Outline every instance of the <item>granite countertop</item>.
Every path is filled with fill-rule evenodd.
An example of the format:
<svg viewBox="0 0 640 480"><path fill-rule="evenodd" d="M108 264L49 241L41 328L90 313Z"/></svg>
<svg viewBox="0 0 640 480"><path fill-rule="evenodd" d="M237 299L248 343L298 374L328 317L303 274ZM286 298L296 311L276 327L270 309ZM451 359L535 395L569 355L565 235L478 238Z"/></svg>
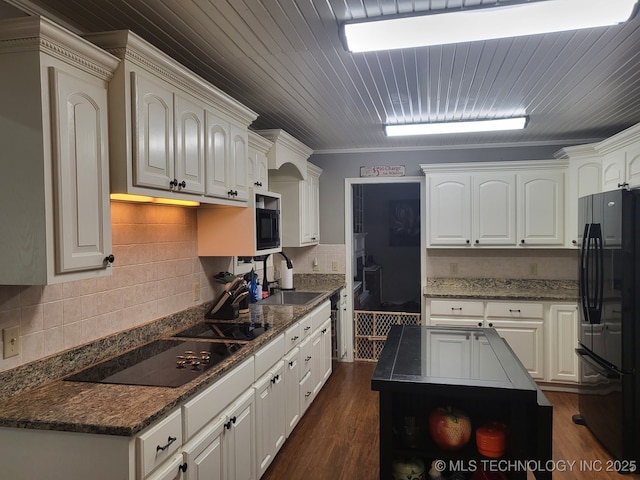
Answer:
<svg viewBox="0 0 640 480"><path fill-rule="evenodd" d="M498 300L545 301L557 301L578 302L578 281L564 280L499 279L449 278L428 278L424 296L428 298L460 298Z"/></svg>
<svg viewBox="0 0 640 480"><path fill-rule="evenodd" d="M203 375L178 388L123 385L65 381L61 378L97 362L156 339L169 336L175 331L203 320L207 305L192 308L122 334L117 338L106 339L0 374L0 427L25 428L129 436L134 435L209 386L284 331L289 326L325 301L345 285L344 275L309 275L294 279L296 289L324 293L318 299L305 306L252 304L248 314L253 322L271 324L269 330ZM22 390L17 386L38 381L43 384ZM98 353L107 349L112 354L99 358ZM53 373L57 372L57 378L49 378ZM72 369L64 362L71 362Z"/></svg>

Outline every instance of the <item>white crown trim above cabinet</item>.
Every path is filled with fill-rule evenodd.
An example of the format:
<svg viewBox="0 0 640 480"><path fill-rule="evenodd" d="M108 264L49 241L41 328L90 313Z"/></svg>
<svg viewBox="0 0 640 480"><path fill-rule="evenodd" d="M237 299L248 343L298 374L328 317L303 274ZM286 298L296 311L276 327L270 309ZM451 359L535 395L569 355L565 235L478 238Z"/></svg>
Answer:
<svg viewBox="0 0 640 480"><path fill-rule="evenodd" d="M236 101L130 31L123 31L89 34L84 37L112 53L122 60L109 86L109 96L111 139L111 192L165 197L180 200L193 200L205 203L246 206L249 199L248 156L248 125L257 118L257 114Z"/></svg>
<svg viewBox="0 0 640 480"><path fill-rule="evenodd" d="M5 228L0 232L1 255L0 284L25 285L40 285L111 275L111 222L109 192L108 83L119 62L116 58L66 30L41 17L24 17L0 22L0 83L0 102L4 111L0 118L0 138L5 161L0 162L0 171L7 182L0 192L0 200L5 207L0 212L0 220Z"/></svg>

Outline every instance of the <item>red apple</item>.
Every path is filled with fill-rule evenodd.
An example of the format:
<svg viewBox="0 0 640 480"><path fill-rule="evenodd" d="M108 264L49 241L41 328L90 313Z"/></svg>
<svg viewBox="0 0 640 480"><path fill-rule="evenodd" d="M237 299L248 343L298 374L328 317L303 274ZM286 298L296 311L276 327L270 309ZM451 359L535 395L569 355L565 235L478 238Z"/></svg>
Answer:
<svg viewBox="0 0 640 480"><path fill-rule="evenodd" d="M429 427L431 435L434 441L441 449L449 451L455 451L461 449L469 442L471 435L471 423L469 418L463 411L450 407L444 408L440 407L433 410L429 417Z"/></svg>

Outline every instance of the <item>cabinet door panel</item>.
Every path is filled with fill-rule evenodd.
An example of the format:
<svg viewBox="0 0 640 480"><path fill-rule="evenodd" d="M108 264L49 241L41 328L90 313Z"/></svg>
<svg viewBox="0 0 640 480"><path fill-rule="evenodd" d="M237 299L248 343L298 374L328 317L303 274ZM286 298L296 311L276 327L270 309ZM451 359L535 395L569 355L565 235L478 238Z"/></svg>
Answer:
<svg viewBox="0 0 640 480"><path fill-rule="evenodd" d="M550 306L551 331L548 337L550 346L549 371L549 380L555 381L572 382L577 382L578 378L578 357L574 351L577 346L578 332L578 314L576 306Z"/></svg>
<svg viewBox="0 0 640 480"><path fill-rule="evenodd" d="M175 177L178 181L177 190L202 194L205 190L204 127L204 110L192 100L183 95L176 94L175 99L176 132ZM186 186L180 186L184 180Z"/></svg>
<svg viewBox="0 0 640 480"><path fill-rule="evenodd" d="M523 245L531 244L544 245L562 245L564 241L564 172L550 172L552 171L518 175L518 202L519 242Z"/></svg>
<svg viewBox="0 0 640 480"><path fill-rule="evenodd" d="M231 144L230 165L230 187L234 192L233 199L240 201L248 201L249 196L248 173L248 147L247 130L236 127L231 124L230 131L232 140Z"/></svg>
<svg viewBox="0 0 640 480"><path fill-rule="evenodd" d="M640 145L634 144L629 147L626 152L626 181L631 189L640 186Z"/></svg>
<svg viewBox="0 0 640 480"><path fill-rule="evenodd" d="M544 376L543 367L543 322L489 320L500 336L504 338L524 366L529 372L532 378L542 380Z"/></svg>
<svg viewBox="0 0 640 480"><path fill-rule="evenodd" d="M286 434L287 438L290 435L300 419L300 403L299 392L300 370L300 350L296 347L289 352L284 358L285 364L285 386Z"/></svg>
<svg viewBox="0 0 640 480"><path fill-rule="evenodd" d="M470 243L471 235L471 213L470 177L458 175L434 175L429 177L429 205L427 206L429 231L428 236L431 245L464 245Z"/></svg>
<svg viewBox="0 0 640 480"><path fill-rule="evenodd" d="M456 332L452 330L444 331L427 331L428 337L426 343L429 349L429 358L427 375L439 377L466 378L471 378L471 349L470 334L465 331Z"/></svg>
<svg viewBox="0 0 640 480"><path fill-rule="evenodd" d="M255 402L252 388L249 392L239 399L233 410L231 410L228 416L233 420L231 428L226 431L225 435L229 436L225 440L229 448L225 454L226 466L226 478L241 480L255 480L255 436L254 431L255 411Z"/></svg>
<svg viewBox="0 0 640 480"><path fill-rule="evenodd" d="M480 245L516 245L516 212L515 175L473 175L473 207L474 211L473 220L473 242Z"/></svg>
<svg viewBox="0 0 640 480"><path fill-rule="evenodd" d="M602 164L602 191L609 191L618 189L620 185L624 183L626 179L625 171L626 169L625 152L621 150L606 154L603 159Z"/></svg>
<svg viewBox="0 0 640 480"><path fill-rule="evenodd" d="M134 185L144 186L168 190L174 175L174 159L173 94L165 87L134 72L132 72L132 84L135 107L133 111L134 163Z"/></svg>
<svg viewBox="0 0 640 480"><path fill-rule="evenodd" d="M109 189L107 138L108 106L106 84L77 77L63 71L50 67L49 71L51 88L52 108L54 175L56 210L56 273L106 268L105 257L111 253L111 227L110 206L108 201Z"/></svg>
<svg viewBox="0 0 640 480"><path fill-rule="evenodd" d="M229 189L227 185L227 181L230 174L228 170L229 166L230 144L228 124L218 117L209 111L206 111L206 149L205 153L206 161L206 194L227 199Z"/></svg>

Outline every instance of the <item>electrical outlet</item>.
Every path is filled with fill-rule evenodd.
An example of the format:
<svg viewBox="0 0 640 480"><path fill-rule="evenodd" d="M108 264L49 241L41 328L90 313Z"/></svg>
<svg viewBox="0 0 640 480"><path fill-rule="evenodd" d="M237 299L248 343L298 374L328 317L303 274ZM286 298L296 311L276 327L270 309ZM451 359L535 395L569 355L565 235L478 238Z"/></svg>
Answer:
<svg viewBox="0 0 640 480"><path fill-rule="evenodd" d="M532 263L530 264L529 265L529 274L534 276L538 274L538 268L537 263Z"/></svg>
<svg viewBox="0 0 640 480"><path fill-rule="evenodd" d="M200 301L201 294L200 289L200 284L198 283L194 283L193 286L193 301L195 302Z"/></svg>
<svg viewBox="0 0 640 480"><path fill-rule="evenodd" d="M314 272L318 272L319 271L319 267L318 264L313 264L312 268Z"/></svg>
<svg viewBox="0 0 640 480"><path fill-rule="evenodd" d="M339 267L339 265L337 261L332 261L332 270L333 272L337 272Z"/></svg>
<svg viewBox="0 0 640 480"><path fill-rule="evenodd" d="M9 328L3 329L3 358L7 358L19 355L20 353L20 326L15 326Z"/></svg>
<svg viewBox="0 0 640 480"><path fill-rule="evenodd" d="M457 275L458 273L458 264L456 263L451 263L449 264L450 268L450 274L453 275Z"/></svg>

